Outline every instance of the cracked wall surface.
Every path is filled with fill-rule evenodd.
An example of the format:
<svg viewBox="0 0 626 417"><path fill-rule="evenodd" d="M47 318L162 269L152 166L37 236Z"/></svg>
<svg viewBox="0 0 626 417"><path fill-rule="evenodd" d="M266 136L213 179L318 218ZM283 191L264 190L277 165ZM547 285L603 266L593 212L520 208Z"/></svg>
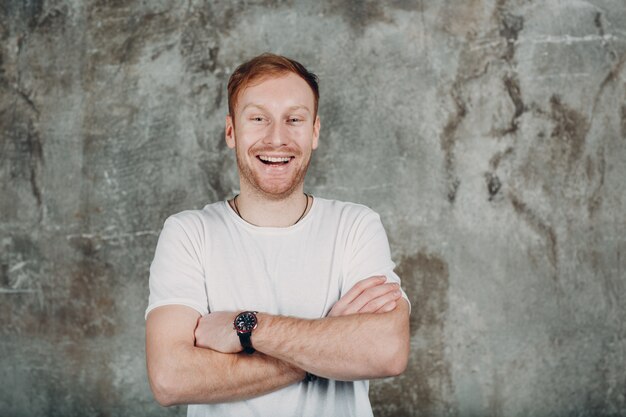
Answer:
<svg viewBox="0 0 626 417"><path fill-rule="evenodd" d="M148 269L162 223L169 214L232 196L238 187L234 157L223 141L227 78L238 63L261 52L272 51L296 58L318 74L321 80L321 136L305 188L314 195L364 203L380 213L388 233L397 270L412 302L410 363L406 372L398 378L372 381L370 395L376 416L626 416L626 23L624 0L340 1L154 1L4 0L0 5L0 364L0 416L185 415L184 407L160 408L150 394L145 372L143 312L146 306Z"/></svg>

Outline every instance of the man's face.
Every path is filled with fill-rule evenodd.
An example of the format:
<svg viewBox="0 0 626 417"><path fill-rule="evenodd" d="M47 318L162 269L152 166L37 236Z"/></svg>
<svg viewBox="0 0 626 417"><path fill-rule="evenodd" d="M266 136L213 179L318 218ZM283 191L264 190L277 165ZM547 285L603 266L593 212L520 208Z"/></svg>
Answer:
<svg viewBox="0 0 626 417"><path fill-rule="evenodd" d="M235 115L234 123L229 115L226 119L226 141L229 147L235 149L242 187L246 183L265 196L272 199L281 199L302 190L305 175L310 162L312 151L317 148L320 124L319 117L314 115L314 96L312 90L304 80L294 73L289 73L283 76L266 78L245 88L239 95L234 111Z"/></svg>

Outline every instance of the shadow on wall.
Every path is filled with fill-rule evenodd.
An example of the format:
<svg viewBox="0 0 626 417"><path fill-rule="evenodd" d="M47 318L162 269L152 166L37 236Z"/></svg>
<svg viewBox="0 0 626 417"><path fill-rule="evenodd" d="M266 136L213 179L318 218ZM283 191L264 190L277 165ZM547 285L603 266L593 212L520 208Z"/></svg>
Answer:
<svg viewBox="0 0 626 417"><path fill-rule="evenodd" d="M381 416L436 415L446 415L453 412L451 404L446 404L445 399L450 398L453 391L450 366L444 355L444 323L448 305L449 275L447 263L437 255L421 251L411 256L405 257L399 260L397 270L412 305L410 322L412 339L419 333L419 338L412 340L410 357L406 372L389 383L374 383L370 395L375 414Z"/></svg>

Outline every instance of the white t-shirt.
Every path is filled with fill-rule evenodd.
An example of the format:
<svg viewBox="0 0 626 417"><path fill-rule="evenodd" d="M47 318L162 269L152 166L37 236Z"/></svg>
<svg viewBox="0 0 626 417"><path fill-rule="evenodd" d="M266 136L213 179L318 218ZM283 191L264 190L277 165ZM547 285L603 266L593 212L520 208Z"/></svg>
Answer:
<svg viewBox="0 0 626 417"><path fill-rule="evenodd" d="M315 198L308 214L295 225L283 228L259 227L244 222L225 201L207 205L201 210L184 211L168 218L161 233L150 271L150 297L146 314L156 307L173 304L187 305L203 315L213 311L253 310L272 314L314 319L326 317L335 302L359 281L374 275L385 275L390 281L401 282L394 272L387 238L378 214L363 205ZM188 405L188 416L316 416L373 416L368 396L368 381L320 381L301 382L262 396L244 401L205 405Z"/></svg>

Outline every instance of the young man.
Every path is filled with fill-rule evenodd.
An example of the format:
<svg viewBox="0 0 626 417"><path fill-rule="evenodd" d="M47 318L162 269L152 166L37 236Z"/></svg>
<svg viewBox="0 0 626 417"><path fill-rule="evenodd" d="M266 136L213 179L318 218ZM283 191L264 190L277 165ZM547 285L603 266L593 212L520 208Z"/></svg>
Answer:
<svg viewBox="0 0 626 417"><path fill-rule="evenodd" d="M364 206L318 198L304 193L304 178L319 137L318 92L317 77L294 60L265 53L239 66L228 83L229 107L225 132L227 145L235 150L240 178L240 194L230 200L207 205L202 210L186 211L168 218L161 233L150 272L150 296L146 327L146 349L149 380L155 397L161 405L188 404L189 416L371 416L367 379L397 375L405 371L409 350L409 306L393 268L387 239L378 215Z"/></svg>

